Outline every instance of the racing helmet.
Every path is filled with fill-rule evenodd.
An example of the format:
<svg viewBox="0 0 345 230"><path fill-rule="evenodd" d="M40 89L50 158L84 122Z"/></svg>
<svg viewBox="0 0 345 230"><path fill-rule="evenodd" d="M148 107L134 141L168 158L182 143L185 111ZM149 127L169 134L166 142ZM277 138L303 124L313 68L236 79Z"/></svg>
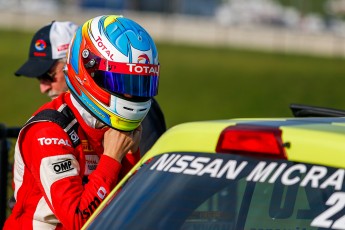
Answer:
<svg viewBox="0 0 345 230"><path fill-rule="evenodd" d="M132 20L122 16L110 15L104 15L90 19L78 29L71 43L67 57L67 63L65 67L65 78L70 91L81 105L95 117L106 125L119 130L126 131L131 131L137 128L145 117L149 110L151 105L151 98L158 93L159 68L158 55L154 41L145 29Z"/></svg>

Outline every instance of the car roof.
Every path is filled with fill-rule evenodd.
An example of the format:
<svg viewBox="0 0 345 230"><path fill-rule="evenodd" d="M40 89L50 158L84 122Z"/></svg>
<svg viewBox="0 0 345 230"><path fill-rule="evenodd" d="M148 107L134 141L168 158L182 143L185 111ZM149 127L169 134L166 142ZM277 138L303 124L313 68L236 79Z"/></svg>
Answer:
<svg viewBox="0 0 345 230"><path fill-rule="evenodd" d="M289 147L285 148L287 160L292 161L312 164L316 164L340 168L345 168L345 117L327 118L311 118L257 118L217 120L190 122L177 125L171 128L162 135L154 145L141 159L114 189L87 222L85 226L89 224L106 204L108 199L116 194L116 192L145 162L154 157L166 153L178 152L182 153L195 152L200 152L210 154L215 154L218 141L221 134L226 128L238 125L245 125L251 127L266 127L278 129L282 131L282 139L283 143L289 143Z"/></svg>
<svg viewBox="0 0 345 230"><path fill-rule="evenodd" d="M191 122L178 125L168 130L142 159L144 161L157 155L169 152L183 151L198 152L216 153L216 148L221 132L229 126L241 125L245 125L276 128L282 130L282 139L284 143L289 143L289 147L285 149L288 160L306 163L318 164L336 167L345 168L345 161L341 160L345 158L345 118L264 118L260 119L234 119L209 121Z"/></svg>

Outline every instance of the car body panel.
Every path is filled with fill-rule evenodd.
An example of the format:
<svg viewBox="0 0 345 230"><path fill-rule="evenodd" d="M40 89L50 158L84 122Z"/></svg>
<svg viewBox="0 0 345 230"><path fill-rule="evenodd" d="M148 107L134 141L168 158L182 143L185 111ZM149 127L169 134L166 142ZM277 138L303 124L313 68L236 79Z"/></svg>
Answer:
<svg viewBox="0 0 345 230"><path fill-rule="evenodd" d="M288 160L309 163L322 164L345 168L345 161L338 161L345 155L345 145L341 144L345 142L345 118L304 118L302 119L290 118L284 119L238 119L214 121L194 122L182 124L172 128L160 138L160 139L143 159L150 158L155 155L167 152L177 151L181 150L186 151L203 151L216 154L215 150L220 133L227 127L239 124L245 124L276 127L282 130L282 136L283 142L290 143L290 148L286 148L287 156Z"/></svg>
<svg viewBox="0 0 345 230"><path fill-rule="evenodd" d="M265 127L272 127L282 130L282 140L284 144L287 160L294 162L322 165L340 168L345 168L345 160L343 160L345 155L345 118L276 118L268 119L235 119L211 121L190 122L178 125L170 129L164 134L160 138L156 143L143 157L140 161L126 176L116 187L95 212L84 226L84 230L102 210L106 207L108 203L115 195L118 191L137 170L150 159L158 155L176 152L202 152L210 154L215 154L218 141L222 131L228 127L238 125L247 125Z"/></svg>

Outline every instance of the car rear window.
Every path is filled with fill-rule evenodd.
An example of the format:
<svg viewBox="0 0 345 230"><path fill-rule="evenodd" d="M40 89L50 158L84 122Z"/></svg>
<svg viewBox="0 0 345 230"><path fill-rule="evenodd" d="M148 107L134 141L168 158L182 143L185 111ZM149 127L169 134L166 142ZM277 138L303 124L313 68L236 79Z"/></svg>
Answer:
<svg viewBox="0 0 345 230"><path fill-rule="evenodd" d="M157 156L141 167L133 177L126 183L118 194L91 224L91 228L109 229L113 228L120 229L235 229L264 230L273 229L320 229L324 228L345 229L345 214L344 169L279 160L245 157L240 155L226 154L212 154L176 152Z"/></svg>

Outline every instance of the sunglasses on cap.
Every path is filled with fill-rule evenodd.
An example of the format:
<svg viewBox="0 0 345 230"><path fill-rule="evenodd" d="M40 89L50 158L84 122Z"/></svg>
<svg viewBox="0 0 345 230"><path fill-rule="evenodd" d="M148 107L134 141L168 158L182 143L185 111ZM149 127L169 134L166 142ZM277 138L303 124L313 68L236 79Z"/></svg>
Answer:
<svg viewBox="0 0 345 230"><path fill-rule="evenodd" d="M47 72L42 75L36 78L40 81L45 81L54 82L55 78L56 72L50 73L51 72Z"/></svg>

